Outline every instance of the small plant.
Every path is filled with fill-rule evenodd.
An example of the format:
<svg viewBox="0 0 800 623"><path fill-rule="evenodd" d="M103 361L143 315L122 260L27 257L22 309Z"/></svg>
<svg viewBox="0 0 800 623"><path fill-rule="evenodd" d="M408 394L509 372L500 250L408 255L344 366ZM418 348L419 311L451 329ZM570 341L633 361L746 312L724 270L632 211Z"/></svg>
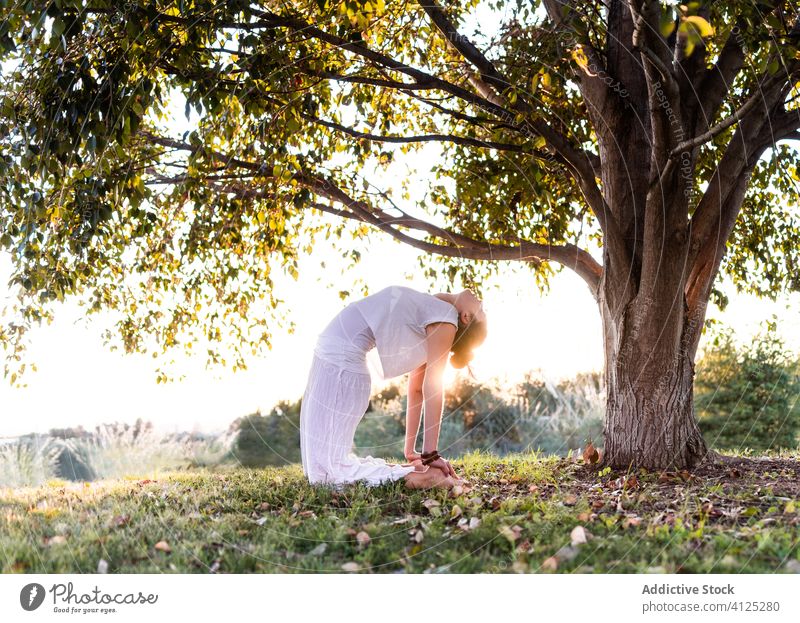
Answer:
<svg viewBox="0 0 800 623"><path fill-rule="evenodd" d="M40 485L54 476L58 451L51 444L35 439L31 441L17 441L0 445L0 487L9 487L13 488Z"/></svg>

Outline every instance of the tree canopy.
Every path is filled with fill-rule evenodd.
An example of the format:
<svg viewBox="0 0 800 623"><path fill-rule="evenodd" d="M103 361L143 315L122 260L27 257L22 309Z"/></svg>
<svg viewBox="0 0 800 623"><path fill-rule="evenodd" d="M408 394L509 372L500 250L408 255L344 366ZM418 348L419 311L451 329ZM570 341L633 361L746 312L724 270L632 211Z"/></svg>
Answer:
<svg viewBox="0 0 800 623"><path fill-rule="evenodd" d="M477 285L506 261L523 261L543 286L557 263L577 271L596 297L612 264L645 285L649 269L647 225L657 222L658 194L679 170L687 207L673 216L692 237L688 260L715 276L714 256L740 289L770 296L798 288L798 152L791 141L799 138L800 24L794 2L738 0L723 3L451 1L315 0L248 2L241 0L3 1L0 34L3 80L0 86L0 250L11 253L18 298L0 330L7 356L6 375L22 370L26 327L53 316L54 304L70 296L84 301L89 311L116 310L122 315L112 339L129 351L206 350L209 361L244 367L246 354L269 345L273 324L262 301L280 309L270 272L277 264L297 278L297 258L331 235L361 237L378 230L426 252L426 264L451 281ZM394 197L367 176L434 142L442 150L423 200L410 206L408 190ZM179 137L170 133L168 106L178 93L198 118L197 128ZM649 140L654 162L631 161L612 144L645 140ZM632 179L628 186L611 186L604 165ZM311 218L317 212L342 217L332 230ZM731 188L742 195L741 206L727 206ZM338 242L360 259L348 238Z"/></svg>

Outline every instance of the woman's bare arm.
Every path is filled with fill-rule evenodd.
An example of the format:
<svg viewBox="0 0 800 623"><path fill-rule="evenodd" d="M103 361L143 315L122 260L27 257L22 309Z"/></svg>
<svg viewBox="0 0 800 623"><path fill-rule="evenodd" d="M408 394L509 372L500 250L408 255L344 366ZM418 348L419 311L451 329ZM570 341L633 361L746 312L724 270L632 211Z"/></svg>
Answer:
<svg viewBox="0 0 800 623"><path fill-rule="evenodd" d="M444 322L429 323L426 328L427 338L427 357L425 375L423 381L424 423L423 436L423 452L430 452L437 449L444 401L443 382L443 373L455 335L456 327L452 324Z"/></svg>
<svg viewBox="0 0 800 623"><path fill-rule="evenodd" d="M411 372L409 378L407 397L406 428L404 452L405 458L410 461L420 458L415 449L415 445L420 425L423 402L423 390L422 388L426 365L423 364Z"/></svg>

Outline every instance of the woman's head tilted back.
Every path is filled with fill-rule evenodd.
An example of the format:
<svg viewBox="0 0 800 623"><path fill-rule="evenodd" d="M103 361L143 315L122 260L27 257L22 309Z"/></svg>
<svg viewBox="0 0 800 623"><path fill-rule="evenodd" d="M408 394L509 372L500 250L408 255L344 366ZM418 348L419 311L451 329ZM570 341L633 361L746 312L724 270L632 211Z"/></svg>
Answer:
<svg viewBox="0 0 800 623"><path fill-rule="evenodd" d="M451 349L452 354L449 363L455 368L460 369L468 365L474 356L473 350L483 343L487 334L487 326L486 317L480 300L471 290L464 290L456 296L455 305L459 314L457 331Z"/></svg>

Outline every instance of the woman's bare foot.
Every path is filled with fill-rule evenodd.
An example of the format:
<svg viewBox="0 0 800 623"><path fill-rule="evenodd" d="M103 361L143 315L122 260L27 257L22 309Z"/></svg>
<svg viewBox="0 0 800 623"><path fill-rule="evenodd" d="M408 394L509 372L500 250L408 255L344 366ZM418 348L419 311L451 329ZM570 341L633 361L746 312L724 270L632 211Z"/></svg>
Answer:
<svg viewBox="0 0 800 623"><path fill-rule="evenodd" d="M433 468L423 472L415 471L410 473L405 476L405 482L407 487L414 489L419 489L438 488L451 489L456 483L455 479L449 476L445 476L441 470Z"/></svg>

